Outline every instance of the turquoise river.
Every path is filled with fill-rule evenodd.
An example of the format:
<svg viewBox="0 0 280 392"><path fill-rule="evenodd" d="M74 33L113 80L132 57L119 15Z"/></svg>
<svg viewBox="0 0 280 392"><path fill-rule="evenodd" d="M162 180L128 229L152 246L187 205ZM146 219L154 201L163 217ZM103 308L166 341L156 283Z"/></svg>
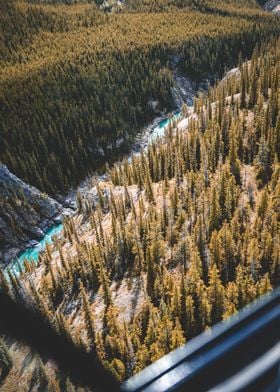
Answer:
<svg viewBox="0 0 280 392"><path fill-rule="evenodd" d="M47 243L51 244L53 240L52 239L54 235L59 235L63 229L63 225L59 224L52 227L46 232L44 237L40 240L36 246L29 248L20 254L16 260L8 267L13 274L18 275L20 271L24 270L24 262L38 262L40 252L44 251ZM181 114L180 112L176 112L176 113L160 121L151 131L148 140L148 144L163 136L166 128L170 123L179 119Z"/></svg>

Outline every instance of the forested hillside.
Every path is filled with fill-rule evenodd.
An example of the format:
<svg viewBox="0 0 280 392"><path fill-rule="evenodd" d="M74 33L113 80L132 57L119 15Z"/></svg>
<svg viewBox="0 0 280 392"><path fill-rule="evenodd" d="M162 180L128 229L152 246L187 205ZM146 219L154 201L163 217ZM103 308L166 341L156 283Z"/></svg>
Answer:
<svg viewBox="0 0 280 392"><path fill-rule="evenodd" d="M30 266L19 278L11 277L11 286L1 277L3 287L17 300L25 298L45 316L59 331L97 355L102 363L121 381L218 322L227 318L280 283L280 203L280 138L279 85L280 41L275 39L260 45L254 52L252 59L242 64L195 102L194 110L184 105L181 120L168 129L164 138L151 145L146 152L114 166L108 172L109 179L92 185L92 189L78 197L79 214L65 222L63 236L55 240L42 257L38 267ZM52 391L72 391L71 382L56 372L52 364L44 364L37 358L28 356L32 366L23 371L26 384L49 386ZM15 356L14 365L8 356L16 351L14 345L10 350L2 348L10 372L4 385L8 389L15 377L20 356ZM96 193L99 201L92 202Z"/></svg>
<svg viewBox="0 0 280 392"><path fill-rule="evenodd" d="M225 68L235 65L240 54L242 59L250 56L256 43L279 33L280 26L271 15L262 11L254 1L154 1L146 0L125 3L117 12L105 13L92 2L78 2L72 5L50 2L32 1L0 0L0 115L1 131L0 160L14 173L27 182L49 193L65 192L84 178L87 173L99 168L108 160L114 159L119 152L126 151L140 128L158 113L173 106L171 88L174 84L171 64L175 54L179 59L178 70L191 78L214 77L222 74Z"/></svg>

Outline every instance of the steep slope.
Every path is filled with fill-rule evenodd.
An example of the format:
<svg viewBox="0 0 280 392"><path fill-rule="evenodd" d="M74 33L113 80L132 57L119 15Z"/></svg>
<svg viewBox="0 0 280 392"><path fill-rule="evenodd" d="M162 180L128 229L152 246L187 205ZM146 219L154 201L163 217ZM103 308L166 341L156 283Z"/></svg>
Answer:
<svg viewBox="0 0 280 392"><path fill-rule="evenodd" d="M181 120L168 128L164 138L151 145L147 151L110 168L107 179L91 184L78 199L79 214L65 221L63 234L41 257L38 266L31 266L24 274L11 280L11 286L2 284L14 298L25 298L44 314L57 329L98 356L102 362L119 380L123 380L206 329L235 313L256 298L271 290L280 283L280 232L279 228L280 156L279 58L280 48L279 39L262 45L254 51L252 59L229 73L225 79L196 101L193 109L184 106ZM51 364L39 365L41 380L36 371L25 369L24 380L51 385ZM7 382L17 378L15 365ZM57 381L65 391L65 380L57 376Z"/></svg>
<svg viewBox="0 0 280 392"><path fill-rule="evenodd" d="M35 0L33 22L46 13L54 22L50 30L44 22L34 33L21 17L22 40L12 40L1 74L3 108L0 152L21 175L53 192L65 190L93 167L92 157L107 158L106 149L121 140L129 141L137 127L155 114L149 104L158 97L161 110L171 104L173 62L178 58L175 80L185 92L186 76L199 77L222 72L224 65L234 66L242 42L242 56L249 56L256 41L264 39L252 59L234 70L206 95L196 100L194 109L183 106L181 121L168 129L164 138L148 148L147 152L109 168L107 178L90 187L78 196L79 215L65 220L63 233L40 258L38 267L31 265L20 277L10 278L10 287L0 273L0 281L15 299L26 300L42 312L59 331L98 355L103 364L121 381L219 321L226 318L259 296L269 291L280 282L279 194L280 190L279 41L265 41L278 31L274 18L254 7L254 2L195 1L182 3L187 12L174 9L180 2L146 0L131 14L113 15L96 23L96 11L85 13L84 5L75 8L46 6L38 14ZM15 253L29 237L38 238L62 208L59 204L13 176L5 166L0 165L0 255L12 248ZM4 392L18 385L23 389L39 388L65 392L73 390L70 382L56 372L53 364L44 364L25 349L8 343L8 348L1 343L0 354L11 358L11 370L3 386ZM29 15L30 9L24 1L16 10ZM152 35L156 25L157 35ZM129 91L129 99L123 99Z"/></svg>
<svg viewBox="0 0 280 392"><path fill-rule="evenodd" d="M101 167L107 160L128 149L140 128L155 116L155 111L151 102L158 101L157 110L171 109L173 103L171 91L174 83L170 66L173 56L180 54L179 71L186 77L199 78L210 74L213 78L224 71L225 66L233 67L240 52L242 57L250 57L256 42L278 33L280 28L274 17L263 11L254 2L230 1L187 2L191 7L177 7L177 3L143 12L138 11L105 14L92 5L79 3L72 6L28 3L9 0L11 7L3 10L3 15L9 14L3 25L5 39L2 43L8 55L1 62L0 83L0 114L2 141L0 148L0 158L14 173L25 181L49 193L64 192L76 185L90 172ZM16 24L9 23L12 18Z"/></svg>
<svg viewBox="0 0 280 392"><path fill-rule="evenodd" d="M29 240L39 240L44 236L44 232L57 221L59 213L62 212L62 206L56 201L39 191L35 188L28 185L14 175L2 164L0 164L0 268L2 263L8 263L12 261L16 255L28 245Z"/></svg>
<svg viewBox="0 0 280 392"><path fill-rule="evenodd" d="M243 56L247 56L252 50L255 41L278 30L275 21L255 7L249 8L246 2L240 1L237 8L234 2L189 2L184 5L184 12L173 9L178 3L169 1L166 13L157 9L144 15L137 12L111 15L109 19L92 4L81 2L72 6L43 4L40 8L35 0L30 3L0 0L1 37L0 46L2 54L0 80L1 89L0 98L1 143L0 152L1 161L6 163L9 169L27 182L49 193L64 192L84 178L87 172L98 168L129 148L141 125L153 118L158 112L182 103L182 98L188 99L186 92L191 84L188 77L199 78L221 73L226 65L234 65L241 41L243 45ZM17 225L13 223L2 240L5 251L0 255L7 254L7 247L14 247L13 256L20 236L25 242L29 234L33 239L32 229L15 229L15 240L12 239L12 231ZM5 196L6 203L16 223L17 206ZM143 17L146 23L144 32L142 28ZM156 39L153 33L155 29L159 32ZM88 36L93 44L88 46ZM217 24L222 27L216 32ZM112 39L116 34L119 39Z"/></svg>

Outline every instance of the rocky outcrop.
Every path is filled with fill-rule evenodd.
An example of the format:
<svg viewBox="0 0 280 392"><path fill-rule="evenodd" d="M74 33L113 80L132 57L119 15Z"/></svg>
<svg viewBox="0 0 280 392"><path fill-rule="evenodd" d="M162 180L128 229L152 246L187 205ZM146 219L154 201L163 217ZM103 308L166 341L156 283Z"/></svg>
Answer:
<svg viewBox="0 0 280 392"><path fill-rule="evenodd" d="M62 205L55 200L42 193L37 189L28 185L10 172L6 166L0 163L0 264L7 264L12 261L17 254L28 247L31 242L38 241L43 237L46 230L56 222L63 209Z"/></svg>

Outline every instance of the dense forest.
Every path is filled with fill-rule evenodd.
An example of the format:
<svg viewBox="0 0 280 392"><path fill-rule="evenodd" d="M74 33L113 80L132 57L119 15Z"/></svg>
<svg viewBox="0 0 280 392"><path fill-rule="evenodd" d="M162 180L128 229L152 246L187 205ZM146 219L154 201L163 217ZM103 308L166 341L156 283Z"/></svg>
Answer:
<svg viewBox="0 0 280 392"><path fill-rule="evenodd" d="M263 11L253 0L223 1L214 0L204 1L160 0L130 1L112 13L103 12L94 2L79 1L70 6L65 2L0 0L0 115L1 131L0 160L14 173L25 181L50 194L64 193L92 172L127 150L139 129L159 112L173 108L171 89L174 83L171 64L175 56L179 57L178 69L185 75L195 79L221 76L225 68L236 64L238 56L243 59L250 57L256 43L278 34L280 28L272 15Z"/></svg>
<svg viewBox="0 0 280 392"><path fill-rule="evenodd" d="M258 297L270 291L280 283L280 203L280 102L279 98L280 80L280 40L272 39L257 46L249 61L239 63L239 67L195 100L194 108L182 106L182 119L168 128L164 137L150 145L147 151L108 168L108 179L96 183L93 178L92 187L87 194L78 195L78 215L65 220L63 236L56 238L41 256L38 266L29 264L18 278L10 274L10 285L1 273L2 286L14 299L27 302L44 314L47 320L76 344L97 355L100 360L119 380L123 380L220 321L226 319ZM38 357L28 354L30 363L36 366L25 371L24 376L30 391L36 385L48 386L50 391L73 391L72 383L56 371L51 363L44 364ZM13 361L14 346L8 348L4 341L0 346L0 358L3 363L7 390L17 375L18 357Z"/></svg>

